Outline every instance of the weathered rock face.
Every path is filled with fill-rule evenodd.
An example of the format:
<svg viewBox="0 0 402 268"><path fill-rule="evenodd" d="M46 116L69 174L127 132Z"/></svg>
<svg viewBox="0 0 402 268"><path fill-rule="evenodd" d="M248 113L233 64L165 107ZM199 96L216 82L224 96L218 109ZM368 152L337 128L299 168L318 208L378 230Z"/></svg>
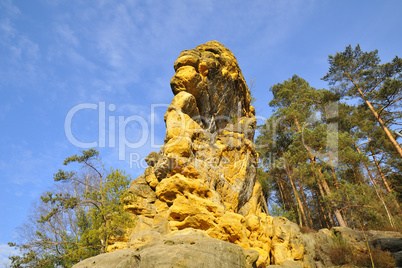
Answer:
<svg viewBox="0 0 402 268"><path fill-rule="evenodd" d="M90 267L105 268L115 267L124 268L144 268L155 267L166 268L177 267L190 268L194 267L205 268L225 268L229 267L240 268L250 268L255 267L255 263L258 258L258 253L252 250L246 250L234 244L211 238L198 234L178 235L163 239L157 241L135 249L128 249L118 250L111 253L104 254L87 259L74 266L76 268L92 268Z"/></svg>
<svg viewBox="0 0 402 268"><path fill-rule="evenodd" d="M225 210L245 215L251 210L256 210L259 202L261 188L258 184L255 189L258 200L253 200L254 204L245 205L253 195L257 160L257 156L252 142L256 121L254 114L254 109L250 104L250 94L234 55L226 48L218 42L209 42L194 49L183 51L174 64L176 72L171 81L172 90L175 96L165 115L167 129L165 143L160 152L161 156L153 171L160 184L155 188L159 199L171 205L176 198L188 194L207 199L224 206ZM178 184L186 189L176 189Z"/></svg>
<svg viewBox="0 0 402 268"><path fill-rule="evenodd" d="M309 252L296 224L291 223L283 218L274 218L269 216L260 183L256 180L257 155L253 142L256 124L255 111L250 102L251 96L236 59L230 51L218 42L212 41L181 53L174 65L176 73L171 80L171 88L175 95L164 117L166 125L166 135L165 142L158 153L153 152L145 159L149 166L142 175L133 182L129 190L136 196L135 201L127 201L125 209L138 216L136 226L124 243L120 242L110 246L109 251L124 248L136 249L167 238L172 239L180 232L188 230L197 230L206 236L239 245L246 250L254 250L260 257L253 262L260 268L270 264L281 264L286 261L293 262L297 266L311 267L311 261L305 253Z"/></svg>
<svg viewBox="0 0 402 268"><path fill-rule="evenodd" d="M176 73L171 80L171 88L175 95L165 115L166 129L165 143L161 148L159 154L151 153L146 160L149 166L143 175L133 181L130 190L137 198L135 202L128 203L125 208L138 216L138 222L129 240L128 248L137 248L165 237L169 237L181 230L190 229L200 230L210 237L240 245L243 249L255 249L259 254L257 265L263 267L269 264L280 264L286 260L294 260L307 267L310 260L305 259L303 239L299 239L298 228L284 219L274 219L268 215L260 184L256 179L257 154L253 143L253 139L256 125L255 110L250 104L251 96L235 57L228 49L218 42L212 41L181 53L174 65Z"/></svg>
<svg viewBox="0 0 402 268"><path fill-rule="evenodd" d="M176 96L182 92L186 92L194 96L197 105L190 108L198 108L198 112L189 114L190 117L201 116L201 126L211 132L224 129L233 117L239 119L243 116L255 123L254 114L254 110L250 105L251 97L247 86L234 55L226 47L215 41L198 46L196 49L183 51L178 58L174 65L176 73L171 80L171 87L173 92Z"/></svg>
<svg viewBox="0 0 402 268"><path fill-rule="evenodd" d="M137 216L136 227L124 238L117 241L107 249L112 252L88 259L73 267L243 267L319 267L332 265L328 256L328 248L333 245L331 232L325 229L313 234L302 234L298 226L284 218L269 216L260 184L256 179L257 154L253 142L256 123L254 108L250 104L250 93L234 55L220 43L212 41L181 53L174 65L176 73L171 81L171 88L175 95L165 115L166 131L165 142L158 153L152 152L145 160L149 166L142 175L133 181L129 190L136 196L135 200L126 200L125 209ZM339 231L344 239L361 247L365 246L361 233L345 228L333 228L335 232ZM371 241L387 236L371 232ZM389 246L383 240L377 240L380 247Z"/></svg>

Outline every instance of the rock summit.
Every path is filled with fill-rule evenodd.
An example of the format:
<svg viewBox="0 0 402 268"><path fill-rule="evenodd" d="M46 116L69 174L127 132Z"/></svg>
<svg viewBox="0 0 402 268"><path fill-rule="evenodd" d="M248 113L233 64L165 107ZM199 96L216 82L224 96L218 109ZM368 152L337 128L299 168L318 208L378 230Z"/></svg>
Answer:
<svg viewBox="0 0 402 268"><path fill-rule="evenodd" d="M302 265L311 261L304 258L304 242L297 237L296 226L286 220L269 216L260 183L256 179L256 173L258 157L253 142L256 124L255 110L251 103L250 92L236 59L232 52L217 41L211 41L181 53L174 64L175 74L170 82L174 97L164 117L166 125L166 137L159 153L151 153L146 160L149 166L143 175L134 180L129 190L137 197L135 201L126 203L126 209L139 217L137 223L126 244L115 243L112 247L137 248L164 238L191 232L235 244L246 250L251 249L259 253L257 265L262 267L271 263L280 264L286 260L296 261Z"/></svg>

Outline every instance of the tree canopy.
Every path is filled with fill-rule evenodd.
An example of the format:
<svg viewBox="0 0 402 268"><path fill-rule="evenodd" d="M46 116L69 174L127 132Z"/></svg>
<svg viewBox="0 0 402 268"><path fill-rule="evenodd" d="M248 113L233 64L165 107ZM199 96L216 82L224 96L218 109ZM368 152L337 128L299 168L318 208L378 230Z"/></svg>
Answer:
<svg viewBox="0 0 402 268"><path fill-rule="evenodd" d="M70 267L74 264L84 259L106 251L110 242L118 236L122 236L128 227L132 226L134 222L131 214L124 211L122 199L133 198L127 191L132 179L123 171L115 169L106 170L99 156L99 152L93 149L85 150L80 154L65 158L63 165L69 165L77 162L81 167L79 171L71 171L59 170L54 176L55 185L48 191L41 195L40 199L32 207L31 214L26 223L18 229L19 243L9 243L18 249L21 254L9 257L12 262L11 267Z"/></svg>
<svg viewBox="0 0 402 268"><path fill-rule="evenodd" d="M390 63L380 64L379 51L363 52L358 44L354 49L349 45L344 51L329 56L329 70L323 79L329 82L330 89L318 89L311 87L307 81L296 75L270 88L274 99L268 104L274 108L274 112L259 129L260 135L255 139L259 150L261 169L258 175L271 208L277 213L279 212L303 226L318 228L337 226L380 228L401 228L402 214L400 209L402 172L402 157L398 141L401 122L402 78L402 60L396 56ZM361 101L350 101L350 97Z"/></svg>
<svg viewBox="0 0 402 268"><path fill-rule="evenodd" d="M381 65L377 50L369 52L363 52L358 44L353 50L349 44L343 52L338 52L334 56L330 55L329 58L330 67L328 72L322 79L328 81L330 85L335 85L332 89L343 97L348 96L360 98L365 103L376 119L389 140L395 148L400 157L402 157L402 149L389 129L395 124L401 125L402 110L400 110L402 97L402 60L397 56L390 62Z"/></svg>

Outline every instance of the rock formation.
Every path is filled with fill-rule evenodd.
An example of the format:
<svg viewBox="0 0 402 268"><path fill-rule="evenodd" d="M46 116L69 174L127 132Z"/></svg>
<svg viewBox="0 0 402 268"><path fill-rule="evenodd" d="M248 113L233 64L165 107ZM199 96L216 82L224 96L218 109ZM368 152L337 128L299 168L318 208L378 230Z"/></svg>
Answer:
<svg viewBox="0 0 402 268"><path fill-rule="evenodd" d="M239 245L244 249L253 249L259 253L257 265L263 267L269 264L280 264L286 260L293 260L307 267L311 261L305 258L303 241L295 226L283 219L269 217L260 183L256 179L257 154L253 142L256 124L255 111L250 103L251 99L250 92L235 57L231 51L218 42L212 41L181 53L174 65L175 73L170 82L174 97L164 117L166 125L166 135L165 142L158 153L151 153L146 160L149 166L143 175L134 180L129 190L136 196L136 200L126 204L126 209L139 217L137 223L127 244L117 242L109 249L124 248L136 248L173 235L181 230L200 230L207 236Z"/></svg>
<svg viewBox="0 0 402 268"><path fill-rule="evenodd" d="M218 42L212 41L181 53L174 65L175 73L170 82L174 97L164 117L166 125L166 139L159 153L153 152L145 159L149 166L142 175L133 181L129 190L136 198L125 202L125 209L136 215L136 226L126 237L118 239L107 250L112 252L85 260L73 267L79 268L90 267L269 267L314 267L331 266L331 262L326 255L331 242L331 232L325 229L313 234L302 234L298 226L283 217L270 217L262 192L261 186L256 179L256 170L258 158L253 142L256 124L255 111L250 102L251 96L236 59L231 51ZM348 240L365 245L359 238L362 234L345 229L335 229ZM373 240L383 236L373 234Z"/></svg>
<svg viewBox="0 0 402 268"><path fill-rule="evenodd" d="M332 232L325 228L316 233L302 234L298 226L284 218L269 216L267 206L263 197L261 185L256 180L257 155L253 142L256 121L254 108L250 105L251 95L235 57L228 49L218 42L212 41L181 53L174 65L175 74L170 82L174 97L165 115L166 131L165 142L159 153L153 152L145 159L149 166L142 175L133 181L129 190L136 198L125 201L125 209L136 216L136 226L123 238L117 239L107 250L111 252L90 258L74 266L78 268L101 267L237 267L241 268L264 267L329 267L333 265L327 252L332 243ZM333 232L339 233L347 243L363 251L366 244L386 248L392 245L396 255L401 253L399 246L401 242L399 233L367 232L368 242L364 240L363 233L346 228L333 228Z"/></svg>
<svg viewBox="0 0 402 268"><path fill-rule="evenodd" d="M113 267L126 268L147 268L151 267L166 268L170 267L224 268L230 267L239 268L250 268L255 267L255 263L258 258L258 252L251 250L246 250L234 244L207 237L205 234L192 232L190 235L177 233L173 236L166 238L154 241L136 249L123 249L114 251L110 253L89 258L74 266L76 268L88 268L92 267L101 268L109 268Z"/></svg>

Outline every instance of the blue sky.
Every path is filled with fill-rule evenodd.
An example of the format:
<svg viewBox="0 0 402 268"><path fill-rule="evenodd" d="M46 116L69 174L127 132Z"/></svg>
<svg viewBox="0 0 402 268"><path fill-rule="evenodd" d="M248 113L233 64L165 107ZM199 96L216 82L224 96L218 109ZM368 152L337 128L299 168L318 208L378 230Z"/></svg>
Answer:
<svg viewBox="0 0 402 268"><path fill-rule="evenodd" d="M402 56L401 17L402 4L401 0L373 1L363 0L349 1L304 0L226 1L114 1L110 0L86 1L40 0L35 1L17 0L0 0L0 242L0 266L9 253L6 243L14 240L15 230L26 219L32 202L53 183L52 176L59 169L64 158L82 150L66 136L65 120L72 108L77 110L71 121L71 133L76 140L85 143L96 142L106 165L124 169L135 179L144 169L131 160L142 159L152 150L157 150L165 135L163 115L172 98L169 82L174 73L173 64L180 52L211 40L218 40L235 53L246 80L255 79L254 95L257 99L255 105L258 118L269 117L270 87L296 74L304 78L317 88L328 87L321 79L328 69L327 55L343 50L348 45L360 44L362 49L368 51L378 49L382 61L389 61L396 55ZM124 139L137 147L133 149L124 147ZM114 119L115 123L114 135L108 135ZM99 116L101 120L101 135L99 136Z"/></svg>

